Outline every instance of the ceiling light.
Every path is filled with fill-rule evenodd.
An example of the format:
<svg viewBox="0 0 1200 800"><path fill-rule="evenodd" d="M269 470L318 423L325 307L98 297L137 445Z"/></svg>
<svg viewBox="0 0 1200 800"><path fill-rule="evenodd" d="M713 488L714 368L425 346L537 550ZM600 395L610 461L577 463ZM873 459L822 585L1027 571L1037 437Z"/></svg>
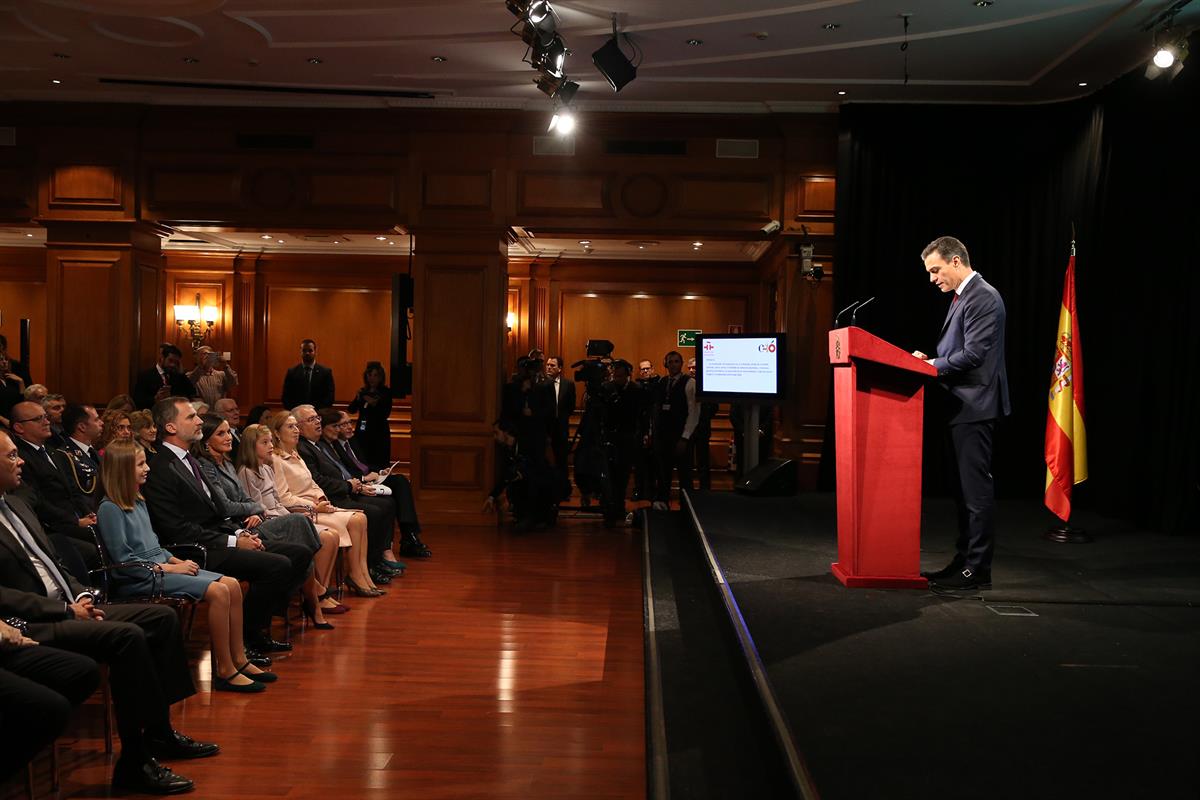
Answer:
<svg viewBox="0 0 1200 800"><path fill-rule="evenodd" d="M396 242L389 240L388 243L389 246L394 246Z"/></svg>
<svg viewBox="0 0 1200 800"><path fill-rule="evenodd" d="M432 61L438 63L443 63L447 61L447 57L440 55L435 55L430 57Z"/></svg>
<svg viewBox="0 0 1200 800"><path fill-rule="evenodd" d="M838 29L842 26L838 23L829 22L831 23L826 23L821 27L827 31L833 31Z"/></svg>
<svg viewBox="0 0 1200 800"><path fill-rule="evenodd" d="M1182 38L1172 42L1156 46L1156 50L1151 61L1147 66L1145 76L1149 79L1154 79L1165 73L1169 82L1175 78L1182 70L1189 53L1187 38ZM1164 34L1169 35L1169 31L1163 31Z"/></svg>
<svg viewBox="0 0 1200 800"><path fill-rule="evenodd" d="M844 96L848 93L844 90L838 90L837 93L840 96Z"/></svg>
<svg viewBox="0 0 1200 800"><path fill-rule="evenodd" d="M703 45L703 40L696 38L693 38L686 40L686 44L693 46L698 46Z"/></svg>
<svg viewBox="0 0 1200 800"><path fill-rule="evenodd" d="M699 241L694 241L692 244L693 247L701 247L703 246L703 242Z"/></svg>
<svg viewBox="0 0 1200 800"><path fill-rule="evenodd" d="M631 296L635 299L649 299L650 295L643 293L636 293Z"/></svg>
<svg viewBox="0 0 1200 800"><path fill-rule="evenodd" d="M54 78L56 79L51 79L51 83L57 85L61 84L63 82L59 79Z"/></svg>
<svg viewBox="0 0 1200 800"><path fill-rule="evenodd" d="M276 240L278 244L284 244L284 240L280 239Z"/></svg>
<svg viewBox="0 0 1200 800"><path fill-rule="evenodd" d="M547 131L555 132L560 136L570 136L575 129L577 123L573 113L568 109L563 109L556 112L553 116Z"/></svg>
<svg viewBox="0 0 1200 800"><path fill-rule="evenodd" d="M559 99L564 106L570 103L579 89L579 83L568 80L564 76L556 77L544 72L540 77L534 80L535 86L549 97Z"/></svg>
<svg viewBox="0 0 1200 800"><path fill-rule="evenodd" d="M1153 64L1161 69L1171 68L1175 61L1175 54L1172 48L1168 47L1161 47L1155 54L1153 58Z"/></svg>
<svg viewBox="0 0 1200 800"><path fill-rule="evenodd" d="M536 69L556 78L561 78L564 74L565 60L569 52L560 36L555 34L549 43L539 43L532 46L531 55L529 63Z"/></svg>
<svg viewBox="0 0 1200 800"><path fill-rule="evenodd" d="M260 238L265 240L269 240L274 237L271 236L273 235L267 234L261 234Z"/></svg>
<svg viewBox="0 0 1200 800"><path fill-rule="evenodd" d="M323 59L319 57L311 57L307 59L307 63L314 65L319 65L323 63Z"/></svg>
<svg viewBox="0 0 1200 800"><path fill-rule="evenodd" d="M199 59L194 57L186 56L182 59L185 64L195 64L199 63Z"/></svg>
<svg viewBox="0 0 1200 800"><path fill-rule="evenodd" d="M374 237L378 241L386 241L388 237L381 235Z"/></svg>
<svg viewBox="0 0 1200 800"><path fill-rule="evenodd" d="M591 55L593 63L615 92L619 92L623 87L636 78L637 68L621 50L615 35L600 48Z"/></svg>
<svg viewBox="0 0 1200 800"><path fill-rule="evenodd" d="M26 233L26 236L30 238L31 238L35 235L32 233Z"/></svg>
<svg viewBox="0 0 1200 800"><path fill-rule="evenodd" d="M974 0L974 5L979 8L986 8L993 5L993 0Z"/></svg>
<svg viewBox="0 0 1200 800"><path fill-rule="evenodd" d="M506 6L519 20L513 27L512 32L521 37L526 44L532 47L539 43L543 45L549 44L555 36L556 28L555 12L547 0L506 0Z"/></svg>
<svg viewBox="0 0 1200 800"><path fill-rule="evenodd" d="M580 240L578 243L583 246L586 246L591 244L591 240Z"/></svg>
<svg viewBox="0 0 1200 800"><path fill-rule="evenodd" d="M583 296L586 297L591 298L595 298L599 296L597 293L590 292L588 293L584 293Z"/></svg>
<svg viewBox="0 0 1200 800"><path fill-rule="evenodd" d="M336 239L334 241L333 239L333 244L340 244L340 241Z"/></svg>
<svg viewBox="0 0 1200 800"><path fill-rule="evenodd" d="M1079 82L1078 85L1080 87L1085 87L1089 84L1086 82Z"/></svg>
<svg viewBox="0 0 1200 800"><path fill-rule="evenodd" d="M686 294L682 296L682 299L687 300L694 300L698 299L698 296L690 294Z"/></svg>

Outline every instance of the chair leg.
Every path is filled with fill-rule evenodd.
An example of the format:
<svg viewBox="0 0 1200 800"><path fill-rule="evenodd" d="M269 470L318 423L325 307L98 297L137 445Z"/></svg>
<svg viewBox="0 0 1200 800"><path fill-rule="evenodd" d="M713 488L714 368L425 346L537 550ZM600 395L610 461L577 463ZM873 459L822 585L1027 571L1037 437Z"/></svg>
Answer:
<svg viewBox="0 0 1200 800"><path fill-rule="evenodd" d="M50 751L52 776L52 788L55 793L59 792L60 786L59 757L58 754L58 743L56 739L51 745Z"/></svg>
<svg viewBox="0 0 1200 800"><path fill-rule="evenodd" d="M102 676L101 687L103 707L103 721L105 744L105 754L110 756L113 752L113 744L112 699L108 671L106 667Z"/></svg>
<svg viewBox="0 0 1200 800"><path fill-rule="evenodd" d="M343 589L345 577L344 554L347 548L339 547L335 561L333 579L334 577L334 595L339 603L343 598Z"/></svg>
<svg viewBox="0 0 1200 800"><path fill-rule="evenodd" d="M34 761L32 760L27 764L26 771L26 789L29 800L35 800L35 787Z"/></svg>

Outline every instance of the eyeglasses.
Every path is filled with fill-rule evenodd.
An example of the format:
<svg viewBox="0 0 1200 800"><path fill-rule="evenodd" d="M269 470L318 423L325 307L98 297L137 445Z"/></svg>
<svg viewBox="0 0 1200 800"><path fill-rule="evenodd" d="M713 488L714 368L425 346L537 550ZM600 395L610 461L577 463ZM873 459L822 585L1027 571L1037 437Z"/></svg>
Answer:
<svg viewBox="0 0 1200 800"><path fill-rule="evenodd" d="M27 423L35 423L45 421L49 419L47 414L44 413L38 416L21 420L12 420L12 424Z"/></svg>
<svg viewBox="0 0 1200 800"><path fill-rule="evenodd" d="M5 458L10 461L15 463L21 460L19 453L15 448L14 450L4 455Z"/></svg>
<svg viewBox="0 0 1200 800"><path fill-rule="evenodd" d="M308 424L320 421L320 415L315 415L304 419L299 421Z"/></svg>

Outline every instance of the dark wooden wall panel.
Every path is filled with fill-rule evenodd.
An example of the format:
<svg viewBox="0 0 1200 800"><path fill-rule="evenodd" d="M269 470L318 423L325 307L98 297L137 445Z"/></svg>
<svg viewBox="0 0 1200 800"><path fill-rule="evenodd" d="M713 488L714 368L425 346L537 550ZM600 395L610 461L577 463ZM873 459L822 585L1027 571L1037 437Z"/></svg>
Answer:
<svg viewBox="0 0 1200 800"><path fill-rule="evenodd" d="M436 210L462 210L483 211L490 210L492 203L493 181L491 171L473 171L471 172L427 172L423 179L422 208Z"/></svg>
<svg viewBox="0 0 1200 800"><path fill-rule="evenodd" d="M20 331L20 319L25 318L31 319L30 346L30 361L27 366L34 381L44 383L46 379L46 342L47 338L46 287L44 280L33 281L9 280L4 260L0 252L0 325L0 331L8 340L10 358L19 359Z"/></svg>
<svg viewBox="0 0 1200 800"><path fill-rule="evenodd" d="M70 399L86 402L107 401L114 393L113 373L122 373L117 367L118 355L108 347L92 347L89 338L97 332L108 331L118 326L117 304L119 258L83 257L60 258L61 278L58 301L60 308L70 309L70 317L63 330L64 337L57 355L60 366L60 384L57 389Z"/></svg>
<svg viewBox="0 0 1200 800"><path fill-rule="evenodd" d="M427 271L420 292L420 305L417 313L422 321L420 330L424 339L418 343L421 356L428 363L452 358L456 366L452 371L425 371L426 380L419 386L426 420L487 423L487 403L478 390L479 377L488 366L483 351L474 343L483 342L485 321L477 310L485 306L486 278L484 270L471 267L439 267Z"/></svg>
<svg viewBox="0 0 1200 800"><path fill-rule="evenodd" d="M609 195L610 175L602 173L521 173L518 177L517 213L569 215L604 216L611 214Z"/></svg>

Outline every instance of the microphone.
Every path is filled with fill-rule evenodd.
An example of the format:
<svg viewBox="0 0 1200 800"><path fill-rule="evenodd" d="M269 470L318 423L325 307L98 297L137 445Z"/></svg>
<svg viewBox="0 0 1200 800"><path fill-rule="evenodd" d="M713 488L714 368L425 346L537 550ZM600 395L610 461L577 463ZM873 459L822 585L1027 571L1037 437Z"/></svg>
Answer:
<svg viewBox="0 0 1200 800"><path fill-rule="evenodd" d="M840 322L842 318L846 313L859 306L861 301L855 301L838 313L835 317L834 329L840 327Z"/></svg>
<svg viewBox="0 0 1200 800"><path fill-rule="evenodd" d="M857 305L851 315L850 325L852 326L856 325L856 321L857 313L875 299L875 295Z"/></svg>

